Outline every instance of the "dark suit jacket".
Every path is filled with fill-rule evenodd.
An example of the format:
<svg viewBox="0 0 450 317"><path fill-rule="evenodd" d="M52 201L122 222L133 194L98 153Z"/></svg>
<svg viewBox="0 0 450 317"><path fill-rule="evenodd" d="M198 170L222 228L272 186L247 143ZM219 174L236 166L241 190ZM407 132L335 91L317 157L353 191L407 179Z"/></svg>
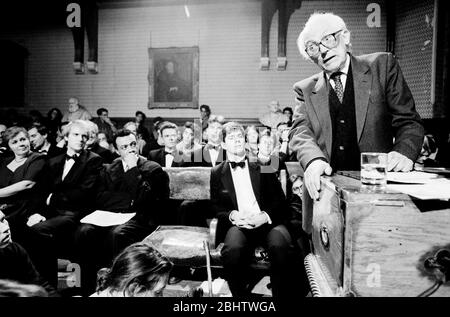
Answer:
<svg viewBox="0 0 450 317"><path fill-rule="evenodd" d="M97 143L95 143L91 149L90 147L90 151L97 154L102 158L104 163L110 164L116 157L117 159L117 154L113 153L109 150L102 147Z"/></svg>
<svg viewBox="0 0 450 317"><path fill-rule="evenodd" d="M163 167L167 167L165 165L165 148L159 148L161 149L152 150L149 154L148 159L157 163ZM188 160L187 157L175 150L174 153L174 159L171 167L183 167L189 165L184 161Z"/></svg>
<svg viewBox="0 0 450 317"><path fill-rule="evenodd" d="M356 124L358 145L361 152L385 152L396 151L415 161L419 154L423 143L424 131L420 118L415 108L415 103L396 60L390 53L376 53L357 57L351 55L351 64L354 83ZM323 72L294 84L297 101L302 102L299 115L290 132L290 148L297 153L297 157L304 170L312 160L319 158L330 161L332 141L332 126L329 109L329 93L330 85ZM304 207L303 224L306 232L310 233L312 216L308 212L309 208ZM311 204L309 196L305 190L304 203Z"/></svg>
<svg viewBox="0 0 450 317"><path fill-rule="evenodd" d="M57 147L55 144L51 144L49 148L48 152L38 152L47 156L48 159L55 157L62 154L63 153L65 153L65 149Z"/></svg>
<svg viewBox="0 0 450 317"><path fill-rule="evenodd" d="M140 157L138 161L137 166L124 172L121 158L117 158L113 163L105 166L100 173L98 192L96 199L96 206L101 209L110 211L125 212L136 212L139 214L161 212L163 207L163 202L169 199L170 190L169 185L169 178L166 172L155 162ZM148 218L153 218L149 215L144 215Z"/></svg>
<svg viewBox="0 0 450 317"><path fill-rule="evenodd" d="M275 174L276 173L261 173L261 167L256 163L249 162L249 172L254 193L260 209L268 214L272 221L271 227L281 224L285 224L288 220L286 205L286 199L280 183ZM221 242L225 236L226 232L232 225L228 218L231 210L238 210L238 206L236 196L236 190L233 183L230 164L225 161L211 169L210 187L211 189L211 201L218 220L217 239Z"/></svg>
<svg viewBox="0 0 450 317"><path fill-rule="evenodd" d="M50 193L53 193L50 202L50 209L58 211L70 211L80 216L92 210L94 205L94 200L96 187L100 170L102 167L102 161L101 157L85 149L77 159L64 180L62 180L62 176L65 162L65 153L55 157L49 160L49 164L51 172L49 176Z"/></svg>
<svg viewBox="0 0 450 317"><path fill-rule="evenodd" d="M354 81L356 123L358 144L361 152L383 152L396 151L415 161L420 153L423 141L424 131L420 117L416 111L414 100L395 58L389 53L376 53L356 57L351 55L351 62ZM304 170L313 159L320 157L330 161L332 141L332 126L329 109L329 93L330 85L323 72L296 83L293 88L297 94L296 98L304 103L301 107L300 116L295 122L291 130L292 137L289 148L297 152L297 156Z"/></svg>
<svg viewBox="0 0 450 317"><path fill-rule="evenodd" d="M202 146L202 148L197 150L193 152L193 158L192 162L193 162L192 166L211 167L213 167L210 154L208 149L208 145L207 144ZM216 166L223 162L226 158L226 150L225 150L220 146L219 150L219 154L217 158L216 165Z"/></svg>

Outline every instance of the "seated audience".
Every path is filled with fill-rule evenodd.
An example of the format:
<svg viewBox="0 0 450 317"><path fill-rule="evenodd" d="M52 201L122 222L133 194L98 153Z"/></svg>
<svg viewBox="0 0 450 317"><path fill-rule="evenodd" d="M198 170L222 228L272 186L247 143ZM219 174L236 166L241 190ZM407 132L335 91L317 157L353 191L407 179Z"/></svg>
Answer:
<svg viewBox="0 0 450 317"><path fill-rule="evenodd" d="M142 155L143 152L146 147L147 144L143 137L141 133L138 133L138 127L136 123L131 121L129 122L128 122L122 127L125 129L130 131L136 136L137 142L137 150L140 155Z"/></svg>
<svg viewBox="0 0 450 317"><path fill-rule="evenodd" d="M251 161L255 161L258 155L259 131L258 133L258 131L254 125L247 127L245 132L246 146L246 151L247 155Z"/></svg>
<svg viewBox="0 0 450 317"><path fill-rule="evenodd" d="M286 161L287 156L289 155L288 151L289 135L290 129L287 123L283 122L281 122L277 125L277 129L275 133L276 135L276 142L274 152L279 155L282 160Z"/></svg>
<svg viewBox="0 0 450 317"><path fill-rule="evenodd" d="M182 133L182 137L180 142L176 146L177 151L185 155L190 156L192 152L196 150L201 149L201 145L199 143L199 135L200 129L197 125L192 122L187 121L184 125L184 129Z"/></svg>
<svg viewBox="0 0 450 317"><path fill-rule="evenodd" d="M209 105L204 104L200 106L200 118L202 130L202 141L206 143L207 142L207 138L206 129L207 129L211 114L211 110Z"/></svg>
<svg viewBox="0 0 450 317"><path fill-rule="evenodd" d="M108 150L112 153L116 154L116 152L112 143L109 142L105 134L106 133L99 132L97 138L98 136L98 144L102 147Z"/></svg>
<svg viewBox="0 0 450 317"><path fill-rule="evenodd" d="M155 249L145 244L137 243L128 247L120 253L114 261L110 269L101 269L98 274L97 291L91 297L162 297L164 289L168 282L169 277L173 264Z"/></svg>
<svg viewBox="0 0 450 317"><path fill-rule="evenodd" d="M34 284L39 285L45 289L50 295L55 296L57 291L37 272L27 252L22 246L12 241L12 234L5 216L2 211L0 211L0 297L4 296L12 296L13 292L9 295L7 289L11 292L17 285L11 282L11 284L1 280L8 280L26 284ZM35 295L38 296L44 296L45 291ZM25 297L26 293L18 293ZM20 290L19 286L16 290ZM11 288L7 288L8 285ZM21 295L15 295L18 297Z"/></svg>
<svg viewBox="0 0 450 317"><path fill-rule="evenodd" d="M71 97L68 101L68 109L64 114L62 120L62 122L71 122L77 120L89 120L93 117L91 115L85 107L79 104L79 100L75 97Z"/></svg>
<svg viewBox="0 0 450 317"><path fill-rule="evenodd" d="M98 128L96 124L90 121L85 121L86 126L87 125L89 133L89 136L85 146L87 150L97 154L98 155L103 159L103 163L111 163L117 156L115 155L110 151L104 148L99 145L98 134Z"/></svg>
<svg viewBox="0 0 450 317"><path fill-rule="evenodd" d="M100 174L96 200L95 205L97 209L123 213L128 212L137 212L135 216L125 224L108 227L100 227L89 224L82 224L78 227L75 237L75 243L84 274L82 285L84 292L92 293L95 280L95 272L103 265L108 265L113 258L128 245L143 239L154 230L159 222L159 218L165 209L165 203L169 197L169 179L167 173L162 170L161 166L138 155L136 148L136 137L128 130L120 130L114 136L115 144L121 157L104 168Z"/></svg>
<svg viewBox="0 0 450 317"><path fill-rule="evenodd" d="M9 150L9 148L6 141L5 141L3 136L7 128L6 125L0 123L0 159L3 157L10 155Z"/></svg>
<svg viewBox="0 0 450 317"><path fill-rule="evenodd" d="M28 132L32 148L33 151L39 153L43 154L47 156L47 158L51 158L56 156L62 154L63 150L54 144L50 143L48 139L49 135L49 132L46 126L42 125L34 125L28 129Z"/></svg>
<svg viewBox="0 0 450 317"><path fill-rule="evenodd" d="M30 216L35 213L41 212L44 207L45 191L46 184L45 179L48 173L45 156L31 151L30 140L27 132L24 128L15 126L6 130L4 136L6 142L14 155L10 157L0 160L0 209L8 220L15 238L22 246L26 248L41 274L52 283L56 283L56 259L48 249L49 238L44 235L35 232L29 229L27 225Z"/></svg>
<svg viewBox="0 0 450 317"><path fill-rule="evenodd" d="M160 133L164 142L164 148L159 149L150 151L148 159L156 162L163 167L181 167L185 165L185 160L191 162L189 154L185 156L176 149L177 141L177 133L178 127L174 124L170 122L166 122L161 125L160 129Z"/></svg>
<svg viewBox="0 0 450 317"><path fill-rule="evenodd" d="M51 236L56 246L56 251L59 253L70 252L73 240L73 234L78 224L80 219L92 210L94 206L95 191L97 184L99 173L102 166L102 160L100 156L84 149L89 136L89 130L85 121L81 120L76 120L63 127L63 133L67 143L67 149L65 153L50 159L49 162L50 172L47 177L49 181L49 194L46 200L47 209L40 212L38 212L29 217L28 225L37 232Z"/></svg>
<svg viewBox="0 0 450 317"><path fill-rule="evenodd" d="M295 302L302 294L303 285L298 267L302 264L291 237L284 224L288 221L288 216L285 196L280 183L274 173L262 173L259 165L248 161L245 154L245 133L243 128L239 123L231 122L224 125L222 135L227 154L226 160L211 169L211 199L218 219L217 238L218 242L225 241L221 254L225 276L234 297L249 297L251 289L248 284L249 267L254 248L262 244L266 246L269 256L271 267L270 274L271 278L272 292L275 302L282 308Z"/></svg>
<svg viewBox="0 0 450 317"><path fill-rule="evenodd" d="M53 108L47 112L47 120L46 122L48 130L49 136L48 134L48 139L50 143L56 143L56 141L57 133L60 128L63 116L61 112L58 108Z"/></svg>
<svg viewBox="0 0 450 317"><path fill-rule="evenodd" d="M267 129L262 131L259 139L257 161L260 166L263 173L276 173L277 176L279 176L279 171L286 168L284 161L274 149L275 147L275 136Z"/></svg>
<svg viewBox="0 0 450 317"><path fill-rule="evenodd" d="M207 143L201 149L194 151L194 166L199 166L212 167L216 165L221 163L226 157L225 151L222 147L221 143L222 141L221 137L222 127L224 119L220 116L211 116L206 130L207 138Z"/></svg>
<svg viewBox="0 0 450 317"><path fill-rule="evenodd" d="M287 121L288 127L292 127L291 126L293 122L293 111L291 107L285 107L283 110L283 115L284 113L287 117Z"/></svg>
<svg viewBox="0 0 450 317"><path fill-rule="evenodd" d="M115 123L110 119L108 115L109 113L107 109L105 108L99 108L97 111L98 118L93 118L92 121L93 122L98 126L98 129L99 133L103 133L106 135L108 142L112 142L113 135L117 130Z"/></svg>

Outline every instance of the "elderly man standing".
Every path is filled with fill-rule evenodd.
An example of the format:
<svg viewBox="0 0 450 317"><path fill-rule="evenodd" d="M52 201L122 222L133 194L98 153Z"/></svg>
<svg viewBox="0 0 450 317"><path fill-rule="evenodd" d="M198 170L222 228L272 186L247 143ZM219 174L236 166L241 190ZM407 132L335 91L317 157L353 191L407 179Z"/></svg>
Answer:
<svg viewBox="0 0 450 317"><path fill-rule="evenodd" d="M358 170L360 166L360 152L388 152L388 170L408 172L413 168L413 163L420 153L424 132L420 117L416 111L412 94L393 55L389 53L377 53L360 56L353 56L350 51L350 33L343 19L331 13L315 13L308 20L297 41L300 52L304 57L311 60L323 71L294 85L297 101L301 102L299 117L292 128L290 146L292 150L297 152L297 158L305 171L304 182L310 197L319 200L320 176L324 174L330 175L333 170ZM304 229L308 232L308 223L304 224Z"/></svg>

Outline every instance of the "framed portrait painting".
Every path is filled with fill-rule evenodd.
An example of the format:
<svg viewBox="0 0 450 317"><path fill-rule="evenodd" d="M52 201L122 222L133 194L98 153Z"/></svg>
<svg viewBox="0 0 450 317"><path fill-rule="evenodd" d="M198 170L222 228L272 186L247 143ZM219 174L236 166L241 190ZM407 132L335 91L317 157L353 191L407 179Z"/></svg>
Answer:
<svg viewBox="0 0 450 317"><path fill-rule="evenodd" d="M199 80L199 47L183 47L181 48L149 48L149 72L148 76L149 86L149 97L148 106L150 109L155 108L198 108Z"/></svg>

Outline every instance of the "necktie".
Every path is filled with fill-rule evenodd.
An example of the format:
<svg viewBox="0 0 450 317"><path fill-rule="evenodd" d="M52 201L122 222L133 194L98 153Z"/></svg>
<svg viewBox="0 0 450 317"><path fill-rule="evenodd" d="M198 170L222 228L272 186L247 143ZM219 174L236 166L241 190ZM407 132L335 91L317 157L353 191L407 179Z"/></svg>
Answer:
<svg viewBox="0 0 450 317"><path fill-rule="evenodd" d="M214 149L214 150L218 151L220 146L218 144L217 146L210 144L208 144L208 149L210 150Z"/></svg>
<svg viewBox="0 0 450 317"><path fill-rule="evenodd" d="M245 159L244 161L236 162L230 161L230 164L233 169L235 169L237 167L244 168L245 166Z"/></svg>
<svg viewBox="0 0 450 317"><path fill-rule="evenodd" d="M330 77L335 83L335 91L340 103L342 103L343 97L344 92L342 83L340 78L342 73L340 72L335 72L337 73L333 73Z"/></svg>
<svg viewBox="0 0 450 317"><path fill-rule="evenodd" d="M67 154L66 155L66 161L70 161L68 160L73 159L74 161L78 158L77 157L76 155L71 156Z"/></svg>

